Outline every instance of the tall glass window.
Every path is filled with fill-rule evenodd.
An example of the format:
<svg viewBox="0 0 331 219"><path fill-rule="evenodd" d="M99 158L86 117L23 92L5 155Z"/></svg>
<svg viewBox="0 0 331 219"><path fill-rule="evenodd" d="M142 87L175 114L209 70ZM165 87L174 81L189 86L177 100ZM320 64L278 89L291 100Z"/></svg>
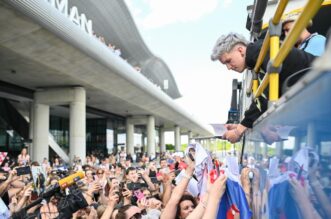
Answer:
<svg viewBox="0 0 331 219"><path fill-rule="evenodd" d="M50 116L50 131L53 136L55 140L59 146L67 151L69 150L69 119L56 116Z"/></svg>

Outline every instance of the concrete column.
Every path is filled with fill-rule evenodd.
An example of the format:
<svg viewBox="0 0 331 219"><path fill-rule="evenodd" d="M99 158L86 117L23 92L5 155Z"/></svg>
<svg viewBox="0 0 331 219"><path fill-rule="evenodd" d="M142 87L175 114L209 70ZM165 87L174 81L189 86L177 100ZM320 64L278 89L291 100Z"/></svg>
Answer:
<svg viewBox="0 0 331 219"><path fill-rule="evenodd" d="M130 123L130 121L127 117L126 122L126 151L127 155L129 152L132 156L134 152L134 124Z"/></svg>
<svg viewBox="0 0 331 219"><path fill-rule="evenodd" d="M147 121L147 147L148 155L152 156L150 157L155 157L155 124L155 120L154 116L148 116Z"/></svg>
<svg viewBox="0 0 331 219"><path fill-rule="evenodd" d="M32 160L34 161L38 161L41 163L44 157L48 158L49 154L49 144L48 140L49 134L49 106L47 105L42 104L34 103L33 108L33 143L32 141L33 149L33 153Z"/></svg>
<svg viewBox="0 0 331 219"><path fill-rule="evenodd" d="M29 114L29 139L33 139L33 128L34 120L33 122L34 118L33 116L34 108L34 103L32 102L30 103ZM29 154L32 159L33 156L33 148L31 144L29 148L28 147Z"/></svg>
<svg viewBox="0 0 331 219"><path fill-rule="evenodd" d="M180 132L180 128L179 126L175 126L175 130L174 134L175 140L175 149L176 151L180 151L181 146L180 137L181 139Z"/></svg>
<svg viewBox="0 0 331 219"><path fill-rule="evenodd" d="M85 159L86 155L86 94L85 89L77 86L74 90L74 100L70 103L70 107L69 136L70 156L70 160L73 161L74 157L77 156L82 159Z"/></svg>
<svg viewBox="0 0 331 219"><path fill-rule="evenodd" d="M193 139L191 138L193 138L193 134L192 131L189 131L188 134L188 144L193 143Z"/></svg>
<svg viewBox="0 0 331 219"><path fill-rule="evenodd" d="M159 139L160 149L161 153L166 151L165 140L165 133L163 129L161 128L160 127L159 134Z"/></svg>

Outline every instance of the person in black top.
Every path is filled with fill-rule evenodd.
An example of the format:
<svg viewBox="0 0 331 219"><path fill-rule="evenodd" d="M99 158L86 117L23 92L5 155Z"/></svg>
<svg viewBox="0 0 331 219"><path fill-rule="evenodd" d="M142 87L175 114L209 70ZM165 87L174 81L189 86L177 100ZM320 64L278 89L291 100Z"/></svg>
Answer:
<svg viewBox="0 0 331 219"><path fill-rule="evenodd" d="M256 63L263 41L259 40L253 43L249 43L242 35L235 33L229 33L229 34L221 36L217 41L212 53L211 58L214 61L219 60L222 64L226 65L229 70L233 70L241 74L246 69L253 69ZM267 110L268 101L263 95L253 101L248 110L245 111L244 117L240 124L227 124L226 126L228 130L223 137L233 143L239 141L242 135L248 128L252 128L255 120ZM293 48L285 59L280 72L279 79L280 87L289 76L301 70L309 68L315 57L314 56L299 49ZM266 73L269 60L269 51L263 62L260 69ZM302 74L292 77L289 85L293 85L302 75ZM262 80L265 74L260 72L258 75L260 80Z"/></svg>

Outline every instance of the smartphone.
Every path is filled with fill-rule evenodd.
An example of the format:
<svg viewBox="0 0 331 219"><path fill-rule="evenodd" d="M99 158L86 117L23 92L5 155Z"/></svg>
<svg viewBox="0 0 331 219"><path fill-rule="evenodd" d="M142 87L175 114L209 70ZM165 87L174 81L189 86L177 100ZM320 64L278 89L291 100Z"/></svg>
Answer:
<svg viewBox="0 0 331 219"><path fill-rule="evenodd" d="M144 198L144 194L140 191L142 190L138 190L134 191L134 196L137 197L138 200L140 200Z"/></svg>
<svg viewBox="0 0 331 219"><path fill-rule="evenodd" d="M16 168L17 176L26 175L31 173L31 169L30 166L26 166L22 167Z"/></svg>

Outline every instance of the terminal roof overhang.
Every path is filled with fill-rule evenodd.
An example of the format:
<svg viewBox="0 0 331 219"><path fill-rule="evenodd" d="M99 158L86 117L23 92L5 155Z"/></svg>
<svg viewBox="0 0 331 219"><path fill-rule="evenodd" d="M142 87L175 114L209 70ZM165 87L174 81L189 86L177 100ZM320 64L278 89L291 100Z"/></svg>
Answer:
<svg viewBox="0 0 331 219"><path fill-rule="evenodd" d="M13 84L30 89L70 86L84 86L87 92L87 106L124 116L149 115L154 115L156 119L156 125L163 125L166 129L178 124L184 132L190 130L202 136L212 136L212 130L190 115L173 101L170 97L160 90L142 75L137 72L121 58L116 56L103 44L83 31L55 9L49 6L46 1L8 1L12 6L0 2L0 25L1 29L0 36L0 70L1 80ZM22 11L24 15L16 10Z"/></svg>

